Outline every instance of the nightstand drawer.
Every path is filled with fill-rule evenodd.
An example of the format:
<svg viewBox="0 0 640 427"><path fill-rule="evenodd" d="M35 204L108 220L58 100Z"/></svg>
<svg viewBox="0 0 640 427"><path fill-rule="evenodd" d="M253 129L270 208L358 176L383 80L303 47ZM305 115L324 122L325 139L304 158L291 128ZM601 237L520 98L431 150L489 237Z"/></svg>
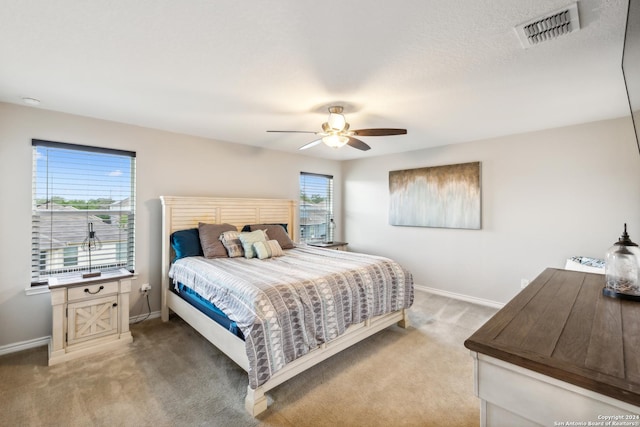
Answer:
<svg viewBox="0 0 640 427"><path fill-rule="evenodd" d="M67 297L68 301L76 301L88 298L92 298L98 296L113 294L118 292L118 284L117 280L112 282L107 282L69 288Z"/></svg>

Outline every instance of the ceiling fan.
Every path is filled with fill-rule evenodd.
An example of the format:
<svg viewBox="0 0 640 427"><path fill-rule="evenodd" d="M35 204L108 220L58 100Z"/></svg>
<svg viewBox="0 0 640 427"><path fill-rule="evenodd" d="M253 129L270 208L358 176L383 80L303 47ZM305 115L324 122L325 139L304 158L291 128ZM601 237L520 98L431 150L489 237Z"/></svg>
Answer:
<svg viewBox="0 0 640 427"><path fill-rule="evenodd" d="M350 125L348 124L343 114L343 106L332 106L328 108L330 114L327 122L322 124L322 131L317 132L311 131L287 131L267 130L267 132L302 133L313 133L322 137L299 148L299 150L307 149L324 142L328 147L337 148L347 145L357 149L365 151L372 148L367 144L353 136L379 136L402 135L407 133L407 129L382 128L378 128L354 130L349 130Z"/></svg>

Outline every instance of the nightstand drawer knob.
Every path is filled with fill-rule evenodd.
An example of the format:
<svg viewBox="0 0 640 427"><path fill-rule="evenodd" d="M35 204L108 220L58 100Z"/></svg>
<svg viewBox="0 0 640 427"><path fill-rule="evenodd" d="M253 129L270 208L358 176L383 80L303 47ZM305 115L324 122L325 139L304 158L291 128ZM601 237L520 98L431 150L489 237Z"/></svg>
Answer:
<svg viewBox="0 0 640 427"><path fill-rule="evenodd" d="M84 289L85 294L86 293L93 294L91 295L98 294L103 288L104 290L104 286L101 285L96 292L92 292L87 288Z"/></svg>
<svg viewBox="0 0 640 427"><path fill-rule="evenodd" d="M113 303L112 306L113 307L117 307L118 304L117 303Z"/></svg>

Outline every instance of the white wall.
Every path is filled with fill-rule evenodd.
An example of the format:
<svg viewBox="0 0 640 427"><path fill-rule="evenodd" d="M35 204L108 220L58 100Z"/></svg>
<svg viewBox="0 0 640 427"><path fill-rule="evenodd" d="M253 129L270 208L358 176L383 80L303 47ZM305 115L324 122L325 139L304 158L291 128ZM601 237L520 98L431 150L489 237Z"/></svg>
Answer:
<svg viewBox="0 0 640 427"><path fill-rule="evenodd" d="M623 223L627 222L632 240L640 243L640 159L630 119L616 119L401 154L343 162L343 216L345 236L351 250L374 253L394 258L412 272L416 284L450 292L497 302L506 302L519 292L521 279L533 279L547 267L563 267L567 257L579 255L603 258L606 251L622 233ZM462 230L391 226L388 222L388 172L393 170L461 163L480 160L482 172L482 230Z"/></svg>
<svg viewBox="0 0 640 427"><path fill-rule="evenodd" d="M136 271L139 275L132 291L132 316L137 315L141 307L138 289L142 283L152 283L151 308L158 311L160 304L161 212L159 195L170 195L284 198L298 199L299 195L299 171L305 171L333 175L337 183L341 182L341 170L338 162L182 135L4 103L0 105L0 347L48 336L51 332L51 310L49 294L27 296L24 291L30 284L31 186L32 161L31 156L31 138L130 150L137 151ZM336 185L336 211L340 213L340 185Z"/></svg>
<svg viewBox="0 0 640 427"><path fill-rule="evenodd" d="M215 196L297 198L299 171L333 174L336 180L336 204L337 233L350 243L349 249L391 256L413 272L416 284L503 303L519 292L520 278L532 279L546 267L562 267L566 258L572 255L601 257L622 232L622 224L627 221L632 239L640 241L640 162L629 119L619 119L395 155L339 163L326 160L204 139L20 106L0 102L0 347L50 335L51 321L50 295L26 296L30 275L31 138L126 149L137 151L137 186L136 263L139 276L132 293L132 316L141 308L138 289L142 283L152 283L152 310L159 310L160 258L160 195L211 195ZM466 162L482 161L482 231L389 226L388 221L388 171L393 170Z"/></svg>

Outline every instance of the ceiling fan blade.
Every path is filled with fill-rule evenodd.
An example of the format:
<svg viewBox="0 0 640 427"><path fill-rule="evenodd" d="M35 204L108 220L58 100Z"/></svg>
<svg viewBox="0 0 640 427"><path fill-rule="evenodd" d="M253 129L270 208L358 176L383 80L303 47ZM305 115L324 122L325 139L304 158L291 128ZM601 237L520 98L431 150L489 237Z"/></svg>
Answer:
<svg viewBox="0 0 640 427"><path fill-rule="evenodd" d="M313 131L300 131L282 130L268 130L265 132L269 132L288 133L308 133L317 134L317 132Z"/></svg>
<svg viewBox="0 0 640 427"><path fill-rule="evenodd" d="M298 149L300 150L304 150L310 148L319 144L322 142L322 139L318 139L308 143Z"/></svg>
<svg viewBox="0 0 640 427"><path fill-rule="evenodd" d="M383 128L374 128L372 129L363 129L352 131L358 136L383 136L398 135L402 135L407 134L407 129Z"/></svg>
<svg viewBox="0 0 640 427"><path fill-rule="evenodd" d="M369 150L371 147L367 144L360 140L352 137L349 137L349 141L346 143L350 146L357 149L365 151Z"/></svg>

